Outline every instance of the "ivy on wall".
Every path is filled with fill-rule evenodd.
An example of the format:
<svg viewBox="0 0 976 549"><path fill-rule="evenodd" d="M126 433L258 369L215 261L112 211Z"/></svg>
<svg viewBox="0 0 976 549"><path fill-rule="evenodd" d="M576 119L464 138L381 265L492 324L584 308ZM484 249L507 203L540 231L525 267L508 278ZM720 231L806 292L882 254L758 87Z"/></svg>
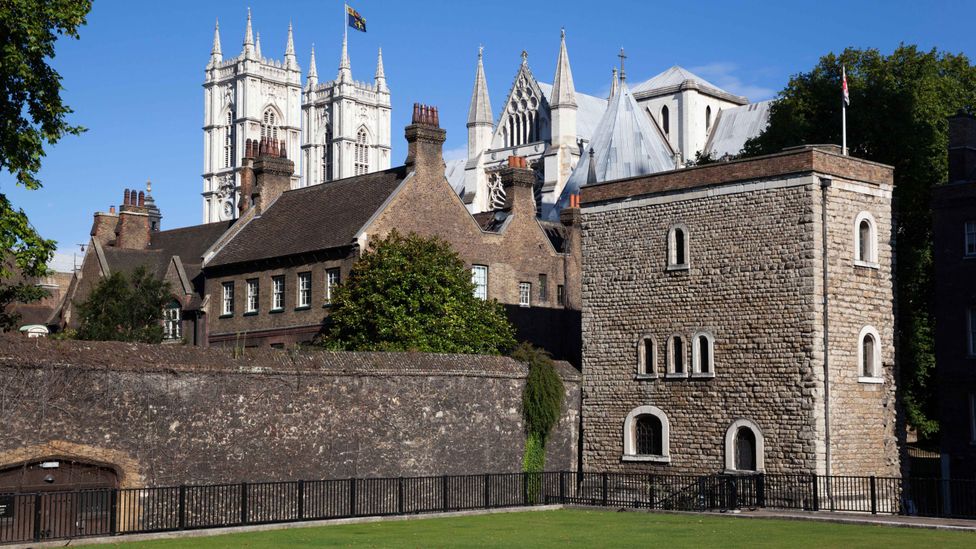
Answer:
<svg viewBox="0 0 976 549"><path fill-rule="evenodd" d="M526 433L526 441L523 459L523 471L527 473L540 473L544 471L546 442L553 428L559 422L565 391L564 386L548 353L523 341L510 356L512 358L527 365L529 370L522 398L523 417ZM534 502L541 487L541 475L534 475L529 478L528 492L527 496Z"/></svg>

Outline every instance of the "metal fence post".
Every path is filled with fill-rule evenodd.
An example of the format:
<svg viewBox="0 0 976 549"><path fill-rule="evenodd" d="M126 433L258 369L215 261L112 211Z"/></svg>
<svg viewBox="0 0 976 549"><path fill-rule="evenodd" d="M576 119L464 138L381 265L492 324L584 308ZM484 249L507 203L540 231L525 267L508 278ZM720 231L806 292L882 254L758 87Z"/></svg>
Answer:
<svg viewBox="0 0 976 549"><path fill-rule="evenodd" d="M484 507L487 508L491 507L490 500L490 474L484 474Z"/></svg>
<svg viewBox="0 0 976 549"><path fill-rule="evenodd" d="M756 481L756 506L761 508L765 507L766 503L765 484L765 475L766 474L762 473L757 476Z"/></svg>
<svg viewBox="0 0 976 549"><path fill-rule="evenodd" d="M41 522L42 512L42 494L38 493L34 493L34 514L33 535L34 541L40 541L42 532Z"/></svg>
<svg viewBox="0 0 976 549"><path fill-rule="evenodd" d="M248 520L248 491L247 486L249 485L245 482L240 483L240 524L247 524Z"/></svg>
<svg viewBox="0 0 976 549"><path fill-rule="evenodd" d="M355 518L356 514L356 478L350 478L349 481L350 485L349 489L350 497L350 516Z"/></svg>
<svg viewBox="0 0 976 549"><path fill-rule="evenodd" d="M528 496L528 473L524 472L521 475L521 483L522 499L523 505L529 505Z"/></svg>
<svg viewBox="0 0 976 549"><path fill-rule="evenodd" d="M448 475L443 475L442 477L443 511L446 512L449 510L448 495Z"/></svg>
<svg viewBox="0 0 976 549"><path fill-rule="evenodd" d="M649 508L654 509L655 507L656 494L655 485L655 475L651 474L649 477Z"/></svg>
<svg viewBox="0 0 976 549"><path fill-rule="evenodd" d="M608 500L609 474L605 471L602 475L602 504L604 507L608 506Z"/></svg>
<svg viewBox="0 0 976 549"><path fill-rule="evenodd" d="M813 507L812 511L820 511L819 498L819 488L818 475L814 473L812 478L813 494L812 503Z"/></svg>
<svg viewBox="0 0 976 549"><path fill-rule="evenodd" d="M305 510L305 481L300 479L297 483L297 520L304 520Z"/></svg>
<svg viewBox="0 0 976 549"><path fill-rule="evenodd" d="M109 530L110 534L115 535L118 531L118 489L112 489L110 492L110 519Z"/></svg>
<svg viewBox="0 0 976 549"><path fill-rule="evenodd" d="M178 526L181 531L186 528L186 485L180 485L178 494Z"/></svg>
<svg viewBox="0 0 976 549"><path fill-rule="evenodd" d="M729 508L733 510L738 509L739 505L738 496L738 478L733 476L734 477L730 477L730 484L729 482L730 489Z"/></svg>
<svg viewBox="0 0 976 549"><path fill-rule="evenodd" d="M397 497L398 505L397 509L399 514L404 514L405 505L404 498L404 480L402 476L398 477L397 492Z"/></svg>
<svg viewBox="0 0 976 549"><path fill-rule="evenodd" d="M870 485L871 507L871 514L877 514L877 481L876 477L872 475L870 478Z"/></svg>
<svg viewBox="0 0 976 549"><path fill-rule="evenodd" d="M698 479L699 501L698 508L704 508L706 504L705 500L706 494L706 477L700 475Z"/></svg>
<svg viewBox="0 0 976 549"><path fill-rule="evenodd" d="M559 499L561 504L565 504L566 496L566 477L565 479L566 471L560 471L559 476Z"/></svg>

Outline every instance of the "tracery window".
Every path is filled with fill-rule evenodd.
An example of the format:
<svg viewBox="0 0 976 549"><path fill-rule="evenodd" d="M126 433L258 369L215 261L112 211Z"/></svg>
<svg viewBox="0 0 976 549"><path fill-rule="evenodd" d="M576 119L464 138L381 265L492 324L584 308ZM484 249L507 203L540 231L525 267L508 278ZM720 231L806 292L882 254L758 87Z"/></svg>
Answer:
<svg viewBox="0 0 976 549"><path fill-rule="evenodd" d="M360 175L368 173L369 169L369 155L368 136L365 128L361 128L358 132L355 146L354 167L354 171L355 175Z"/></svg>
<svg viewBox="0 0 976 549"><path fill-rule="evenodd" d="M232 166L233 156L233 112L229 110L226 117L224 133L223 167L228 168Z"/></svg>
<svg viewBox="0 0 976 549"><path fill-rule="evenodd" d="M277 140L278 138L278 125L279 123L277 114L273 109L269 108L264 111L261 129L261 137L266 139Z"/></svg>

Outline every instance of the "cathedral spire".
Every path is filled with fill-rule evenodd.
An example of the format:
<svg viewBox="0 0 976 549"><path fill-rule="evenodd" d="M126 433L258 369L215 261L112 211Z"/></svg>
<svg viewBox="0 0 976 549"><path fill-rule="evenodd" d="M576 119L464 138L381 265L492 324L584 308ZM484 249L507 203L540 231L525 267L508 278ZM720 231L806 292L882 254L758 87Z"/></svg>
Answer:
<svg viewBox="0 0 976 549"><path fill-rule="evenodd" d="M247 19L243 48L244 57L249 58L253 56L254 52L254 45L252 29L251 13L250 8L248 8Z"/></svg>
<svg viewBox="0 0 976 549"><path fill-rule="evenodd" d="M374 79L377 90L382 91L388 91L385 76L382 53L382 48L380 47L378 51L377 65Z"/></svg>
<svg viewBox="0 0 976 549"><path fill-rule="evenodd" d="M295 52L292 25L290 21L289 23L285 55L285 66L289 69L297 69L298 67L297 60Z"/></svg>
<svg viewBox="0 0 976 549"><path fill-rule="evenodd" d="M617 69L614 67L612 70L612 77L610 90L609 97L611 99L617 94L619 81L618 78Z"/></svg>
<svg viewBox="0 0 976 549"><path fill-rule="evenodd" d="M221 62L222 62L222 55L219 31L219 18L215 24L215 29L214 33L213 44L211 54L211 60L210 64L213 66Z"/></svg>
<svg viewBox="0 0 976 549"><path fill-rule="evenodd" d="M467 123L468 127L484 124L490 125L493 123L493 119L484 70L483 65L483 47L479 47L475 81L470 104Z"/></svg>
<svg viewBox="0 0 976 549"><path fill-rule="evenodd" d="M260 32L256 32L255 49L255 53L258 59L262 59L263 55L261 49L261 43Z"/></svg>
<svg viewBox="0 0 976 549"><path fill-rule="evenodd" d="M561 30L561 39L559 55L557 61L556 71L553 82L551 104L553 108L566 107L576 108L577 104L575 98L575 90L565 40L565 29Z"/></svg>
<svg viewBox="0 0 976 549"><path fill-rule="evenodd" d="M314 43L312 44L309 69L307 79L307 83L308 87L314 87L317 83L317 69L316 65L315 56Z"/></svg>
<svg viewBox="0 0 976 549"><path fill-rule="evenodd" d="M350 63L347 50L347 36L344 34L343 38L342 49L338 75L338 80L341 82L352 82Z"/></svg>

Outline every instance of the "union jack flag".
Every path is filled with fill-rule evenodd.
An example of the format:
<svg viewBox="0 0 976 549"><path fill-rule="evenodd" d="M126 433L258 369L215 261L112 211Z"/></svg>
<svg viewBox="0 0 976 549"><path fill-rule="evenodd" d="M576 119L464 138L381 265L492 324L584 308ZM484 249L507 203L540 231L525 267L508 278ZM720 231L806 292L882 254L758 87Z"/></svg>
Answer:
<svg viewBox="0 0 976 549"><path fill-rule="evenodd" d="M847 81L846 76L846 68L842 65L842 89L844 105L849 107L850 103L850 100Z"/></svg>

